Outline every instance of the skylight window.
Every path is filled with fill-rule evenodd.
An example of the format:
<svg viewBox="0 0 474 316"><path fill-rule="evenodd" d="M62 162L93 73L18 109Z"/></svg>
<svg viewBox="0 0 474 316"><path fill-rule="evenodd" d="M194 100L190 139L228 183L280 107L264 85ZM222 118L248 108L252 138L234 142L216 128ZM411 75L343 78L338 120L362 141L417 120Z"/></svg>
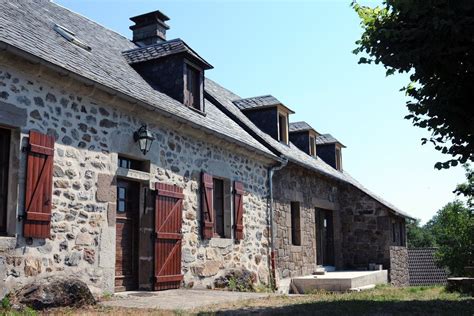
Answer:
<svg viewBox="0 0 474 316"><path fill-rule="evenodd" d="M85 50L90 51L93 49L78 39L76 37L75 33L60 25L56 24L55 24L53 28L55 31L68 41Z"/></svg>

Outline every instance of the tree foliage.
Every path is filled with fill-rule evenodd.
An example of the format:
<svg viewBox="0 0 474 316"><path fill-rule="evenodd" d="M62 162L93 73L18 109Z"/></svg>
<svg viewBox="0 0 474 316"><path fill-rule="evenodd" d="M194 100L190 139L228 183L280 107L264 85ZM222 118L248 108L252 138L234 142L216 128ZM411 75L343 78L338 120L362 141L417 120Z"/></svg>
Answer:
<svg viewBox="0 0 474 316"><path fill-rule="evenodd" d="M464 165L464 166L466 173L465 173L467 180L465 183L459 184L454 192L458 195L462 195L466 197L467 199L467 205L472 208L474 207L474 169L471 168L470 165Z"/></svg>
<svg viewBox="0 0 474 316"><path fill-rule="evenodd" d="M425 227L420 225L420 220L418 219L407 223L407 244L408 248L413 248L434 247L435 243L434 237L429 229Z"/></svg>
<svg viewBox="0 0 474 316"><path fill-rule="evenodd" d="M464 267L474 264L474 215L472 210L465 207L463 203L459 201L455 201L448 204L440 210L437 213L425 226L431 233L434 237L436 246L438 247L436 254L437 261L443 266L447 267L452 275L461 276L464 274Z"/></svg>
<svg viewBox="0 0 474 316"><path fill-rule="evenodd" d="M470 0L385 0L382 6L373 8L362 6L355 1L351 4L361 19L363 34L356 43L358 47L354 50L354 54L363 54L358 63L367 64L383 64L386 69L386 75L397 73L409 73L411 82L402 89L410 97L406 104L410 113L405 117L411 120L415 126L428 129L431 133L430 137L421 139L423 144L429 142L433 143L436 149L451 156L449 160L437 163L434 167L441 169L474 160L474 20L474 1Z"/></svg>

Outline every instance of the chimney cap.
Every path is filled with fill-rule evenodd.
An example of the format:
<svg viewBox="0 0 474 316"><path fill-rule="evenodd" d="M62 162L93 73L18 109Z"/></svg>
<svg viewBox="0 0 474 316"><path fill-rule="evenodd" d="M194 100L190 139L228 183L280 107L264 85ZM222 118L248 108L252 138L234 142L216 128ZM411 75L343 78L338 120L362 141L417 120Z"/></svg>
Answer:
<svg viewBox="0 0 474 316"><path fill-rule="evenodd" d="M161 25L167 30L169 29L169 26L164 22L169 20L169 17L165 15L165 14L158 10L135 16L130 18L130 20L134 22L136 24L132 26L130 26L131 31L137 27L142 27L146 25L155 24L157 23Z"/></svg>

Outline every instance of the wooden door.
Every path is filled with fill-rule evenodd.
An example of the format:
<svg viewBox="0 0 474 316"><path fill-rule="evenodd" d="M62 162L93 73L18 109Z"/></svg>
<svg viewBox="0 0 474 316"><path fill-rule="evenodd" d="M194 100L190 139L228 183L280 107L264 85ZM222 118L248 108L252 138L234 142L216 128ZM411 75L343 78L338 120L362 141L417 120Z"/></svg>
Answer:
<svg viewBox="0 0 474 316"><path fill-rule="evenodd" d="M182 208L183 196L182 189L176 186L160 183L156 183L155 223L155 290L175 289L180 287L183 276L181 270L181 245L182 235L181 231L182 223Z"/></svg>
<svg viewBox="0 0 474 316"><path fill-rule="evenodd" d="M116 254L115 277L115 291L123 291L136 290L138 287L138 248L139 238L138 234L139 202L139 183L122 180L118 180L117 185L117 201L116 224Z"/></svg>
<svg viewBox="0 0 474 316"><path fill-rule="evenodd" d="M316 209L315 215L316 221L316 232L317 254L317 264L325 266L334 266L334 248L333 225L333 217L332 211L320 209Z"/></svg>

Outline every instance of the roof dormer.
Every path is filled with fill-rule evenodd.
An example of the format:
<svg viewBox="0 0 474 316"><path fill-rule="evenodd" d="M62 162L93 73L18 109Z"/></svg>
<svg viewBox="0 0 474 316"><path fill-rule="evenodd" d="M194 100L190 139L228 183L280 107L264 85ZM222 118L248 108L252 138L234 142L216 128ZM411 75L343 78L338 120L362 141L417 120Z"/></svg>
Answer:
<svg viewBox="0 0 474 316"><path fill-rule="evenodd" d="M258 127L263 131L282 143L289 146L289 115L295 113L274 97L270 95L263 96L241 99L233 101L236 106Z"/></svg>
<svg viewBox="0 0 474 316"><path fill-rule="evenodd" d="M130 28L134 31L133 40L140 47L122 52L122 54L129 64L155 89L171 97L189 107L200 112L204 112L204 75L205 70L214 68L201 57L181 39L166 40L166 30L170 28L164 22L169 19L159 11L155 11L131 18L136 24Z"/></svg>
<svg viewBox="0 0 474 316"><path fill-rule="evenodd" d="M289 136L290 140L294 145L307 154L313 157L317 157L317 151L316 140L319 135L319 133L315 130L307 123L302 121L303 122L294 122L290 123L289 128Z"/></svg>
<svg viewBox="0 0 474 316"><path fill-rule="evenodd" d="M317 148L318 146L317 156L337 170L341 171L343 170L342 165L342 148L347 148L330 134L324 134L316 137Z"/></svg>

